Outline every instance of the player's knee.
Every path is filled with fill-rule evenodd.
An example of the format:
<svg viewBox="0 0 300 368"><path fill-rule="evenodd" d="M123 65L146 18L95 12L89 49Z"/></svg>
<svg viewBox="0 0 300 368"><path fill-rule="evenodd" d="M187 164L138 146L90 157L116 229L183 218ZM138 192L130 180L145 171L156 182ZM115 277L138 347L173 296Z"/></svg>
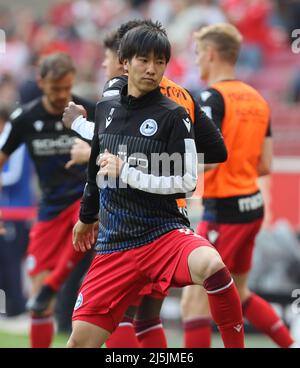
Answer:
<svg viewBox="0 0 300 368"><path fill-rule="evenodd" d="M215 251L213 252L211 252L209 257L207 257L206 263L204 269L203 267L202 277L203 281L205 280L220 270L225 267L225 265L222 260L220 254Z"/></svg>
<svg viewBox="0 0 300 368"><path fill-rule="evenodd" d="M225 266L218 252L214 248L208 247L200 247L191 252L188 260L189 266L189 270L194 284L203 285L204 280L205 280L212 275L221 269L225 267Z"/></svg>
<svg viewBox="0 0 300 368"><path fill-rule="evenodd" d="M66 347L69 348L77 348L81 347L78 341L71 336L68 341Z"/></svg>
<svg viewBox="0 0 300 368"><path fill-rule="evenodd" d="M67 343L67 348L81 348L90 347L89 344L89 340L87 339L82 339L78 333L76 337L74 333L75 332L73 332L69 339Z"/></svg>

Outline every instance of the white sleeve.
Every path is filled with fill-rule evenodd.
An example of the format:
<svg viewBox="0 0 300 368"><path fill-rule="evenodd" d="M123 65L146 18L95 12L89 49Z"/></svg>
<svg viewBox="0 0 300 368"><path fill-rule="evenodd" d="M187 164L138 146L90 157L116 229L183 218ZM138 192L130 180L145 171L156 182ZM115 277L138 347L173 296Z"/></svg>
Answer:
<svg viewBox="0 0 300 368"><path fill-rule="evenodd" d="M11 156L8 161L8 170L2 172L1 177L2 187L9 186L16 184L20 179L22 174L24 157L25 151L25 146L22 146L16 150Z"/></svg>
<svg viewBox="0 0 300 368"><path fill-rule="evenodd" d="M183 156L184 174L182 175L156 176L152 174L147 174L133 167L130 167L127 162L123 165L120 177L123 183L130 185L130 187L151 193L163 195L168 195L192 192L195 188L197 183L197 155L195 143L194 139L184 139L185 148L185 152Z"/></svg>
<svg viewBox="0 0 300 368"><path fill-rule="evenodd" d="M80 116L76 118L73 122L71 126L71 129L78 133L81 137L88 140L92 140L94 132L95 125L94 123L89 121L81 115Z"/></svg>

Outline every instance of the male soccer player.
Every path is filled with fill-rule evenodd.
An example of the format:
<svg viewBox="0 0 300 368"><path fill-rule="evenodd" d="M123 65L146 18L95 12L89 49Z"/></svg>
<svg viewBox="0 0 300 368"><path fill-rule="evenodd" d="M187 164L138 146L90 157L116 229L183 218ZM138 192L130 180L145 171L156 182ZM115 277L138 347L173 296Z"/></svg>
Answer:
<svg viewBox="0 0 300 368"><path fill-rule="evenodd" d="M126 312L124 318L117 329L106 342L107 347L137 347L139 342L140 347L166 347L167 343L160 319L160 311L165 295L154 286L152 289L148 287L140 293L145 295L140 302L139 308L131 307ZM161 92L171 99L186 109L194 123L194 127L196 131L196 141L197 151L204 153L204 162L223 162L226 158L226 150L221 136L215 126L205 114L204 112L200 110L189 93L181 87L163 76L160 86ZM105 58L102 65L105 68L106 76L109 80L104 87L103 96L108 96L119 95L122 88L127 84L128 78L124 73L123 66L120 62L118 52L120 41L126 32L131 29L141 25L153 25L152 21L136 20L122 24L117 31L110 34L104 39L105 54ZM64 122L67 126L71 127L86 138L91 139L94 129L94 125L79 115L83 112L81 107L73 105L65 109ZM86 143L82 142L73 147L73 158L72 162L78 162L84 157L89 156L85 147ZM179 206L183 211L185 208L185 200L177 200ZM133 316L136 333L136 338L133 326ZM123 75L119 74L121 70Z"/></svg>
<svg viewBox="0 0 300 368"><path fill-rule="evenodd" d="M191 120L185 110L161 94L159 85L170 57L170 45L164 30L158 24L154 27L142 26L130 30L123 38L120 45L120 59L128 73L128 86L124 86L119 96L103 98L96 107L96 124L89 164L88 177L80 212L80 219L75 226L73 239L75 249L83 251L91 248L100 206L100 225L96 248L97 253L81 288L73 315L73 331L67 347L98 347L102 345L121 320L128 307L136 298L145 285L152 283L159 284L164 292L172 285L180 287L192 283L203 284L208 292L212 314L219 327L225 347L243 347L243 328L241 307L236 288L230 275L219 255L207 240L191 232L187 218L179 210L176 201L176 197L184 197L186 193L194 189L197 181L196 164L196 151Z"/></svg>
<svg viewBox="0 0 300 368"><path fill-rule="evenodd" d="M236 79L235 68L242 40L242 36L234 26L227 24L218 24L203 28L195 34L197 55L197 62L201 71L201 77L210 87L201 94L200 104L222 131L228 152L228 161L205 173L203 202L204 206L203 218L196 231L214 244L235 280L243 305L244 316L254 327L268 335L281 347L288 347L294 344L288 330L270 305L256 294L250 291L247 284L250 269L255 238L262 224L264 210L263 199L257 184L257 177L271 173L272 143L270 124L270 112L267 103L257 91L250 86ZM190 286L184 290L182 305L186 347L209 347L211 338L210 315L205 290L197 286Z"/></svg>
<svg viewBox="0 0 300 368"><path fill-rule="evenodd" d="M65 54L57 53L46 57L41 61L39 73L39 85L43 92L43 96L16 110L12 117L12 128L0 152L0 169L11 154L23 143L26 143L36 169L41 189L41 199L39 205L38 220L31 230L27 259L28 272L32 282L31 296L36 295L51 270L55 270L57 266L64 269L63 279L68 275L75 265L83 256L75 252L72 246L72 228L78 216L79 200L82 196L85 179L85 167L77 165L68 170L64 167L70 156L70 150L74 140L75 134L64 128L62 121L62 114L66 105L72 100L85 106L89 116L93 118L94 106L77 97L70 95L75 76L75 69L71 58ZM53 332L53 305L41 313L33 312L31 326L31 347L48 347L51 343Z"/></svg>

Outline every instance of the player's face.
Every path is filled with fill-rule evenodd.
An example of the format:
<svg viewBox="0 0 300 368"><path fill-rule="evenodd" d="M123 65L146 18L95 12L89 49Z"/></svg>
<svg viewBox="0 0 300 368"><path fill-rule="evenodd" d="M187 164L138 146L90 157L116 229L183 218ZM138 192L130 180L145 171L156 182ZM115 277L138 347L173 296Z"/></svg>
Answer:
<svg viewBox="0 0 300 368"><path fill-rule="evenodd" d="M153 90L158 87L161 81L165 71L167 64L165 58L160 58L155 56L153 52L147 56L134 56L131 61L125 60L124 63L124 67L128 72L128 85L129 93L134 96L137 97L141 96Z"/></svg>
<svg viewBox="0 0 300 368"><path fill-rule="evenodd" d="M196 57L196 64L198 65L199 69L200 78L203 80L207 80L208 78L208 61L207 46L202 43L198 41L196 43L196 51L195 49Z"/></svg>
<svg viewBox="0 0 300 368"><path fill-rule="evenodd" d="M105 70L105 75L108 80L121 75L124 73L123 66L119 61L119 58L117 54L113 51L109 49L106 49L105 52L104 59L102 63L102 66Z"/></svg>
<svg viewBox="0 0 300 368"><path fill-rule="evenodd" d="M72 99L71 94L72 88L74 83L75 75L73 72L69 72L65 76L58 80L54 80L47 76L41 80L39 84L43 91L43 92L47 99L47 102L51 105L52 109L58 113L62 113L70 100Z"/></svg>

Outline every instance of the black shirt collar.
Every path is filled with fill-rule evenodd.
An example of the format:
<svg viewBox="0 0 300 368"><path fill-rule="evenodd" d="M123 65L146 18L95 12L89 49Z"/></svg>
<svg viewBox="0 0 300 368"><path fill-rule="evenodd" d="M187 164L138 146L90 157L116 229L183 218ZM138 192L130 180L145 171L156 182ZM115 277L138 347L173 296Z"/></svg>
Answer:
<svg viewBox="0 0 300 368"><path fill-rule="evenodd" d="M121 93L121 103L127 107L128 108L138 108L145 105L149 104L149 102L154 103L152 102L161 96L160 87L158 86L157 88L142 96L137 98L133 96L127 94L128 92L128 86L127 84L122 88Z"/></svg>

